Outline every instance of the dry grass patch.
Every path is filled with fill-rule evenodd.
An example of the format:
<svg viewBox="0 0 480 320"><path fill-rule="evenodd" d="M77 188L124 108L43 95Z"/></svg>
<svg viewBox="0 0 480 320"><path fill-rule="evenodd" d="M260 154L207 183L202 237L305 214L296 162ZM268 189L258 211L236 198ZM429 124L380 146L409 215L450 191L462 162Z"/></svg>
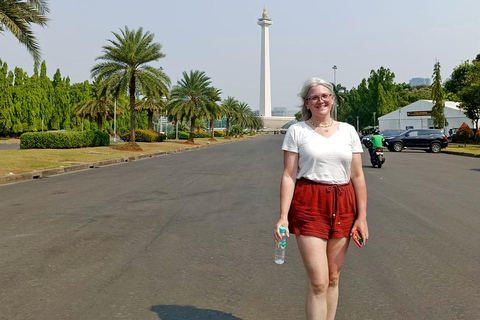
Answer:
<svg viewBox="0 0 480 320"><path fill-rule="evenodd" d="M480 145L467 145L466 147L462 144L448 144L450 145L446 148L445 148L441 150L456 152L470 153L471 154L480 155Z"/></svg>
<svg viewBox="0 0 480 320"><path fill-rule="evenodd" d="M121 150L121 146L127 143L115 143L110 146L89 148L69 149L34 149L12 150L4 150L0 151L0 175L6 175L11 172L15 174L30 172L84 163L88 163L105 160L127 157L140 154L150 154L162 151L168 152L170 151L191 148L196 146L184 144L185 140L166 140L168 141L149 143L141 142L137 143L144 151L131 151ZM208 138L199 138L194 140L197 146L211 145L225 143L238 140L234 138L227 140L209 141Z"/></svg>

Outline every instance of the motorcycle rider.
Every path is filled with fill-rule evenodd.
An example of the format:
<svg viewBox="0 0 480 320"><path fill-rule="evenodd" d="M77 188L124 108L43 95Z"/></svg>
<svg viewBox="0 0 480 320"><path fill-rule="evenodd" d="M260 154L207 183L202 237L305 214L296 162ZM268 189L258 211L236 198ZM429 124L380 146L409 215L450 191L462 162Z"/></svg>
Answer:
<svg viewBox="0 0 480 320"><path fill-rule="evenodd" d="M384 140L383 136L379 134L379 130L378 129L374 129L374 131L370 138L371 142L372 142L369 146L369 152L372 160L375 154L375 150L378 148L383 148L383 140Z"/></svg>

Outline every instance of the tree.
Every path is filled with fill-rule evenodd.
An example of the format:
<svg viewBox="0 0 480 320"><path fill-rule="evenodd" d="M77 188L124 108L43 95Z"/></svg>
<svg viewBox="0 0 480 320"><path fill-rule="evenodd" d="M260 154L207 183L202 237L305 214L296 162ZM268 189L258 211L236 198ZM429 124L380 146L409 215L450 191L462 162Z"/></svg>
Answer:
<svg viewBox="0 0 480 320"><path fill-rule="evenodd" d="M478 129L479 127L480 113L480 61L473 61L471 67L465 76L465 82L462 89L457 93L457 95L461 101L459 107L464 110L465 115L475 123L475 128Z"/></svg>
<svg viewBox="0 0 480 320"><path fill-rule="evenodd" d="M93 96L92 98L81 102L76 105L72 108L72 112L76 115L82 117L82 118L87 117L93 120L97 123L97 127L98 131L102 131L103 119L109 120L113 117L114 107L113 96L106 91L102 91L102 85L94 82L92 86ZM122 108L117 108L117 111L122 112Z"/></svg>
<svg viewBox="0 0 480 320"><path fill-rule="evenodd" d="M237 112L238 108L238 101L236 100L232 97L228 96L226 100L224 100L222 104L223 110L223 115L226 119L226 131L225 138L228 139L230 134L230 124L232 120L235 116Z"/></svg>
<svg viewBox="0 0 480 320"><path fill-rule="evenodd" d="M221 116L223 112L222 107L216 103L221 101L221 96L220 98L221 91L220 89L212 87L210 87L210 95L209 93L210 102L207 108L207 112L206 116L209 122L210 132L211 132L211 136L210 140L215 140L214 131L214 126L215 120Z"/></svg>
<svg viewBox="0 0 480 320"><path fill-rule="evenodd" d="M53 87L53 94L51 97L51 102L54 107L52 124L54 123L56 124L51 126L56 129L64 129L69 130L71 127L71 108L69 92L70 92L69 83L69 78L62 79L61 74L59 69L55 72L52 83Z"/></svg>
<svg viewBox="0 0 480 320"><path fill-rule="evenodd" d="M35 24L42 27L46 26L48 21L46 15L49 11L48 5L46 0L2 0L0 3L0 33L1 33L8 29L18 40L22 44L26 46L28 52L30 52L36 63L40 62L40 48L35 37L31 26Z"/></svg>
<svg viewBox="0 0 480 320"><path fill-rule="evenodd" d="M108 40L112 45L102 47L104 55L95 59L104 61L92 67L91 73L92 77L96 77L98 81L102 82L108 87L113 89L115 98L121 93L128 92L130 100L130 142L135 142L135 106L137 89L140 94L152 93L156 91L167 92L170 80L161 68L155 68L147 64L165 57L161 50L161 44L153 42L154 34L147 32L143 33L143 28L139 28L137 31L126 28L119 33L112 32L117 40Z"/></svg>
<svg viewBox="0 0 480 320"><path fill-rule="evenodd" d="M468 125L464 122L463 122L461 126L458 128L456 134L455 132L455 137L456 141L463 142L466 146L466 144L469 140L473 138L474 134L473 132Z"/></svg>
<svg viewBox="0 0 480 320"><path fill-rule="evenodd" d="M179 80L172 90L170 102L167 107L169 114L177 120L190 120L190 133L187 142L194 143L195 132L194 131L196 119L204 117L208 114L210 105L212 102L211 98L212 90L210 86L211 82L209 77L202 71L196 70L189 73L183 71L183 79Z"/></svg>
<svg viewBox="0 0 480 320"><path fill-rule="evenodd" d="M333 82L332 85L334 90L334 94L336 98L337 110L337 116L339 119L340 115L340 114L344 113L346 96L347 91L345 87L340 84L336 84L336 86Z"/></svg>
<svg viewBox="0 0 480 320"><path fill-rule="evenodd" d="M300 122L301 120L302 122L302 114L301 110L294 114L295 117L295 120ZM339 114L339 119L344 120L346 120L344 119L346 118L341 116L342 113L340 109Z"/></svg>
<svg viewBox="0 0 480 320"><path fill-rule="evenodd" d="M238 105L237 111L236 115L234 119L234 123L239 126L243 129L246 127L250 127L251 123L251 114L254 114L253 113L248 104L244 102L240 102Z"/></svg>
<svg viewBox="0 0 480 320"><path fill-rule="evenodd" d="M449 79L445 83L445 93L449 96L449 100L458 101L459 99L457 95L463 88L467 83L467 78L466 80L467 75L472 69L473 65L467 60L467 61L456 67L453 71Z"/></svg>
<svg viewBox="0 0 480 320"><path fill-rule="evenodd" d="M432 108L431 114L432 120L433 118L434 127L439 128L444 128L445 125L448 125L444 113L444 95L442 86L441 81L440 67L440 63L441 62L437 61L434 66L432 89L432 98L434 105Z"/></svg>
<svg viewBox="0 0 480 320"><path fill-rule="evenodd" d="M167 102L166 103L167 98L164 96L158 97L158 95L152 95L148 94L148 95L142 98L137 104L138 105L134 108L138 111L147 111L148 123L148 129L153 131L153 117L155 113L160 114L165 109Z"/></svg>

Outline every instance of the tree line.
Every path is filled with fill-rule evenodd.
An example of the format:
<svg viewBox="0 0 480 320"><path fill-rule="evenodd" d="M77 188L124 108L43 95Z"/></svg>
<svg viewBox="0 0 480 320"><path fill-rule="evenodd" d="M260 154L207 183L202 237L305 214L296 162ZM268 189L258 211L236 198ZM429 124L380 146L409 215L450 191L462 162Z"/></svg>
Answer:
<svg viewBox="0 0 480 320"><path fill-rule="evenodd" d="M255 115L247 104L230 97L222 101L220 97L222 91L212 86L211 80L203 71L195 70L183 73L183 77L171 88L169 76L164 73L162 68L154 68L150 63L165 57L161 44L153 41L154 35L141 29L133 30L127 27L119 33L113 32L114 40L108 40L109 44L103 47L103 55L97 58L100 62L91 69L93 84L86 81L82 83L70 84L69 77L63 79L58 68L52 80L46 76L46 64L44 60L39 69L36 63L31 77L19 67L10 72L6 63L1 63L0 82L0 136L15 136L28 131L53 130L105 130L112 131L112 122L114 115L118 115L118 131L123 132L130 131L130 141L135 142L135 128L151 129L161 114L167 114L170 121L190 124L190 133L189 140L193 142L195 128L203 127L202 123L207 123L212 133L215 121L222 118L226 120L228 134L230 123L253 130L263 129L263 121Z"/></svg>
<svg viewBox="0 0 480 320"><path fill-rule="evenodd" d="M470 62L468 60L455 68L448 80L442 82L440 74L441 65L439 61L435 62L432 76L433 82L431 86L411 86L405 83L394 83L395 75L390 69L382 67L376 71L372 70L368 79L364 78L358 86L349 90L339 84L334 88L337 96L338 110L338 119L357 126L357 116L360 129L372 127L379 124L375 119L421 99L433 101L432 116L435 127L442 128L449 123L444 118L444 101L451 101L460 102L459 106L470 120L471 119L477 130L480 117L480 53Z"/></svg>
<svg viewBox="0 0 480 320"><path fill-rule="evenodd" d="M17 135L23 132L54 129L77 130L94 129L101 130L111 125L112 110L119 106L119 130L130 129L130 141L134 141L134 128L153 127L154 118L166 109L170 120L190 123L190 140L193 140L193 131L198 122L207 122L212 131L215 120L221 117L227 120L227 134L231 120L241 126L256 129L263 127L261 119L254 116L248 105L229 97L222 102L220 98L221 90L212 86L210 78L201 71L184 72L182 80L170 89L170 80L161 68L154 68L149 64L164 57L160 44L153 42L154 35L148 32L125 29L118 33L113 32L115 38L103 47L103 55L96 59L101 61L91 69L93 83L84 82L71 85L68 77L63 79L58 69L52 80L48 79L44 61L38 73L38 64L40 60L40 49L31 27L35 25L45 27L49 19L45 16L49 11L48 0L2 0L0 4L0 31L9 30L31 53L35 62L34 73L30 78L20 67L9 72L6 63L0 63L0 135ZM442 83L440 73L440 62L435 62L432 86L411 86L404 83L398 84L394 82L395 74L387 68L372 70L368 79L364 78L357 87L347 91L340 83L334 87L338 105L338 119L363 128L374 127L379 117L421 99L433 100L432 116L435 127L442 128L447 124L444 114L444 100L460 102L460 107L473 122L477 130L480 117L480 53L472 62L467 61L456 67L447 81Z"/></svg>

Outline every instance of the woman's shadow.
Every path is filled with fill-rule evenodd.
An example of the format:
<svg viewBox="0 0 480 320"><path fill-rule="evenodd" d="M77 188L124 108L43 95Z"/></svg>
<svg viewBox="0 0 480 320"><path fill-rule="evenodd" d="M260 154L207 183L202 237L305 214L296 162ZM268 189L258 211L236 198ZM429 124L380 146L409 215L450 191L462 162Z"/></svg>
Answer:
<svg viewBox="0 0 480 320"><path fill-rule="evenodd" d="M242 320L242 319L226 313L217 310L201 309L191 306L165 305L156 305L151 307L151 311L156 312L160 320Z"/></svg>

